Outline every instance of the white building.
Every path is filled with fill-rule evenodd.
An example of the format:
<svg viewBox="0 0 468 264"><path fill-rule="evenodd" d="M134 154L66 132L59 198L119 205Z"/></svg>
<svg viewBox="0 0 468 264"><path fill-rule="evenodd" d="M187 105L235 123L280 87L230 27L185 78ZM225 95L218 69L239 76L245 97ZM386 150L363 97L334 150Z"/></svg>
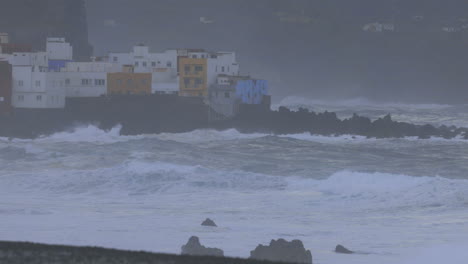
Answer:
<svg viewBox="0 0 468 264"><path fill-rule="evenodd" d="M9 42L9 35L8 33L4 33L0 32L0 44L8 44Z"/></svg>
<svg viewBox="0 0 468 264"><path fill-rule="evenodd" d="M11 57L10 62L13 67L12 76L13 74L13 90L12 103L14 108L30 108L34 109L47 108L64 108L65 104L65 93L62 87L64 81L60 75L50 73L48 70L48 60L46 52L39 52L37 53L14 53Z"/></svg>
<svg viewBox="0 0 468 264"><path fill-rule="evenodd" d="M152 73L152 93L177 93L179 90L179 81L177 71L177 50L169 50L159 53L150 53L148 47L144 45L138 45L133 47L133 50L129 53L110 53L108 57L109 62L119 64L120 66L127 65L134 65L134 73Z"/></svg>
<svg viewBox="0 0 468 264"><path fill-rule="evenodd" d="M56 60L71 61L73 58L73 49L71 45L65 41L65 38L47 38L46 49L49 60Z"/></svg>
<svg viewBox="0 0 468 264"><path fill-rule="evenodd" d="M2 46L1 44L9 44L9 37L8 33L2 33L0 32L0 54L2 54Z"/></svg>
<svg viewBox="0 0 468 264"><path fill-rule="evenodd" d="M107 94L107 73L121 72L122 68L117 64L106 62L68 62L64 68L62 68L60 73L56 73L62 75L64 80L64 85L63 89L65 90L66 97L98 97Z"/></svg>
<svg viewBox="0 0 468 264"><path fill-rule="evenodd" d="M235 76L239 75L239 65L236 60L235 52L208 52L200 50L199 51L187 50L187 53L182 50L178 52L180 56L185 56L189 58L200 59L198 58L207 59L207 78L208 86L210 86L217 83L218 75L224 75Z"/></svg>

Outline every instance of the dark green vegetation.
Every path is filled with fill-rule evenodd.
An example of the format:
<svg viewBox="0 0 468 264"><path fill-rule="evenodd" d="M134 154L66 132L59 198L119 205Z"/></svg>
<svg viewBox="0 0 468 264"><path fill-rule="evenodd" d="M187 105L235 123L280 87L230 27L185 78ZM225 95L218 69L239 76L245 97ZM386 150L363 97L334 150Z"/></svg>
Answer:
<svg viewBox="0 0 468 264"><path fill-rule="evenodd" d="M55 245L50 245L20 242L0 242L0 263L17 264L113 264L267 264L271 262L242 259L213 257L184 256L143 252L129 251L91 247L78 247Z"/></svg>

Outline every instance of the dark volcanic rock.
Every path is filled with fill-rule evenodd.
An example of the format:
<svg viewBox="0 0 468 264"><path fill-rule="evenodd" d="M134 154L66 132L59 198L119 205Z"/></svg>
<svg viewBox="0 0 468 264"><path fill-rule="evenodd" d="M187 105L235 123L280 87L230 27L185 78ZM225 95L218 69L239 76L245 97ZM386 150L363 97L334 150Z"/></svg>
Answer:
<svg viewBox="0 0 468 264"><path fill-rule="evenodd" d="M276 240L272 240L269 246L258 245L255 250L251 251L250 258L259 260L263 260L279 262L291 263L312 264L312 255L310 251L305 249L303 243L299 240L294 240L290 242L283 239Z"/></svg>
<svg viewBox="0 0 468 264"><path fill-rule="evenodd" d="M217 227L217 226L214 221L209 218L208 218L200 225L204 226Z"/></svg>
<svg viewBox="0 0 468 264"><path fill-rule="evenodd" d="M346 254L353 254L354 252L348 249L341 245L337 245L335 249L336 254L337 253Z"/></svg>
<svg viewBox="0 0 468 264"><path fill-rule="evenodd" d="M224 254L223 250L215 248L208 248L201 245L198 237L194 236L192 236L189 240L186 245L182 246L182 250L181 254L184 255L205 256L217 256L221 257L225 255Z"/></svg>

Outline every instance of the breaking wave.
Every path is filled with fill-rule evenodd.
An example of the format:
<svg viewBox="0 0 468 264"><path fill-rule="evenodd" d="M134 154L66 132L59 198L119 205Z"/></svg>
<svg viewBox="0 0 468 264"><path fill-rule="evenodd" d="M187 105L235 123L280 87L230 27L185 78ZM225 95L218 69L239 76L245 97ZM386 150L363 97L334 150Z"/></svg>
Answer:
<svg viewBox="0 0 468 264"><path fill-rule="evenodd" d="M49 168L43 171L38 170L34 172L17 172L12 175L4 175L1 186L11 191L13 187L20 191L29 192L42 191L60 194L80 194L149 195L209 193L213 195L218 192L232 191L254 193L271 193L273 198L275 194L294 193L319 199L329 206L336 206L344 209L347 207L358 208L421 207L468 206L468 180L457 180L438 177L415 177L403 175L380 173L367 173L347 171L340 171L323 180L298 177L273 176L239 170L235 171L227 171L198 166L193 166L155 161L135 160L131 159L115 166L100 168L73 170L58 168Z"/></svg>

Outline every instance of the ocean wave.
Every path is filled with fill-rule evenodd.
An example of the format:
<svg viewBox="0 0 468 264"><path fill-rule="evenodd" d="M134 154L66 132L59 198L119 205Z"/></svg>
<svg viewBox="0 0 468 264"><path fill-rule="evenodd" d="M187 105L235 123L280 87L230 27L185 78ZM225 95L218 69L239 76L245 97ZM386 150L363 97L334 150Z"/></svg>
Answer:
<svg viewBox="0 0 468 264"><path fill-rule="evenodd" d="M121 126L117 126L108 131L102 130L97 127L92 125L73 128L73 130L55 133L49 136L45 136L35 139L12 139L0 138L0 150L2 147L10 147L14 143L16 147L20 143L91 143L99 145L111 144L136 140L151 139L166 141L172 141L182 143L194 144L235 140L253 140L267 137L271 138L290 139L327 144L358 143L387 142L395 143L395 141L415 141L424 142L428 144L435 143L447 143L468 142L463 137L459 136L452 139L447 139L436 137L432 137L429 139L420 139L416 137L408 137L396 139L379 139L356 135L345 135L327 136L308 133L290 134L279 134L279 135L264 133L242 133L235 129L231 129L220 131L212 129L200 129L189 132L181 133L171 133L151 134L128 136L120 135Z"/></svg>
<svg viewBox="0 0 468 264"><path fill-rule="evenodd" d="M108 167L87 169L71 169L64 167L37 169L33 172L17 172L4 175L0 180L2 188L7 192L14 190L18 192L48 192L57 194L132 195L194 194L201 193L209 193L213 195L227 191L271 194L271 196L295 193L303 197L318 197L329 206L345 209L349 207L354 209L359 208L422 207L461 206L468 206L468 180L458 180L439 177L416 177L396 174L355 172L351 171L340 171L325 179L320 180L311 178L284 176L275 176L238 170L223 170L200 166L188 165L157 161L131 159L120 164Z"/></svg>
<svg viewBox="0 0 468 264"><path fill-rule="evenodd" d="M362 206L376 208L403 207L421 206L426 207L453 206L464 206L468 205L468 180L456 179L450 179L442 177L417 177L404 175L384 173L368 173L348 171L340 171L323 180L310 180L308 181L298 180L289 181L290 187L305 191L314 190L323 193L329 202L336 202L344 207L353 206L351 207Z"/></svg>
<svg viewBox="0 0 468 264"><path fill-rule="evenodd" d="M296 96L288 96L283 99L277 104L272 107L276 109L282 106L290 107L294 109L301 107L321 106L338 107L348 107L353 108L357 107L362 108L385 109L389 109L393 108L404 109L420 110L429 109L433 110L438 109L444 109L448 108L453 107L452 105L442 104L412 104L393 102L379 102L370 100L366 98L358 98L339 100L324 100L310 99L302 97Z"/></svg>

